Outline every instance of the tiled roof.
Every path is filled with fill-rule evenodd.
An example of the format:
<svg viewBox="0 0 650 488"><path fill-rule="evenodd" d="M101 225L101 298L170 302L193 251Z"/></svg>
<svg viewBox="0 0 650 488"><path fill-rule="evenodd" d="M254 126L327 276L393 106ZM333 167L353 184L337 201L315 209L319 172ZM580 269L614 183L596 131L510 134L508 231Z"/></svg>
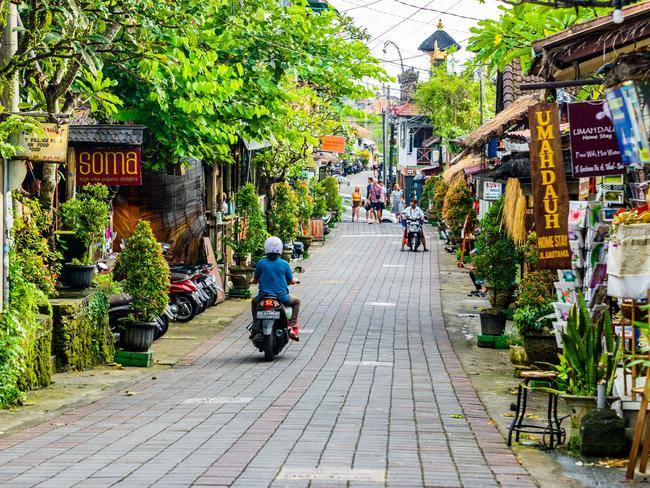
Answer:
<svg viewBox="0 0 650 488"><path fill-rule="evenodd" d="M390 108L393 115L405 117L423 115L418 106L411 102L407 102Z"/></svg>
<svg viewBox="0 0 650 488"><path fill-rule="evenodd" d="M520 89L522 84L541 82L544 81L543 78L537 76L524 74L521 65L519 58L516 58L506 66L503 72L503 108L505 108L512 104L513 102L527 93Z"/></svg>

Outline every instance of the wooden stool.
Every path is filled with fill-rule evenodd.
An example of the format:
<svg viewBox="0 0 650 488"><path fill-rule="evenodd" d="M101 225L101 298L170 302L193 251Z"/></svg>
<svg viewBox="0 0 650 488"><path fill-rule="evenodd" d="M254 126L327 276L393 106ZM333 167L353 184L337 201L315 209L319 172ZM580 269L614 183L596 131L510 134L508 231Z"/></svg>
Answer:
<svg viewBox="0 0 650 488"><path fill-rule="evenodd" d="M548 391L547 418L547 425L525 424L524 422L527 406L527 394L529 389L534 391L537 386L529 386L530 382L533 381L544 383L548 388L555 389L555 383L556 373L543 371L524 371L519 374L523 379L518 388L517 400L515 417L509 428L507 445L511 446L513 432L516 433L515 440L519 442L520 433L542 433L542 443L545 448L551 449L564 443L566 438L566 434L565 429L561 428L561 421L564 419L558 419L557 412L558 394ZM547 443L547 435L549 438Z"/></svg>
<svg viewBox="0 0 650 488"><path fill-rule="evenodd" d="M648 392L645 386L631 389L635 393L642 396L633 436L633 440L627 467L626 476L626 480L633 480L636 466L639 455L639 449L643 446L640 458L639 466L639 470L642 474L646 472L650 447L650 422L647 421L647 413L649 400L648 396ZM650 374L650 367L646 376L646 382Z"/></svg>

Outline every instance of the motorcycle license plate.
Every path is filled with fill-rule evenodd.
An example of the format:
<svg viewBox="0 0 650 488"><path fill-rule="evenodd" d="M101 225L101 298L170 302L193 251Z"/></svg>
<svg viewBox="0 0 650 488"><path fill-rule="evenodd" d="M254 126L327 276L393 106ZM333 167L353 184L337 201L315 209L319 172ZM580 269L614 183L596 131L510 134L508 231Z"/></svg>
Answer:
<svg viewBox="0 0 650 488"><path fill-rule="evenodd" d="M256 315L257 319L268 320L272 319L275 320L280 318L280 311L272 310L259 310Z"/></svg>

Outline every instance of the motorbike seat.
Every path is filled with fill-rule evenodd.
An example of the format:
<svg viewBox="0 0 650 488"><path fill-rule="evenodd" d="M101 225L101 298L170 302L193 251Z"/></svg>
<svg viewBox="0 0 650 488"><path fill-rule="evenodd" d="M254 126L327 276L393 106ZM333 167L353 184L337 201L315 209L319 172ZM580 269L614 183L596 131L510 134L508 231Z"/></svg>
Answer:
<svg viewBox="0 0 650 488"><path fill-rule="evenodd" d="M109 306L115 306L129 304L131 301L131 296L125 293L118 293L120 294L116 294L110 295L109 300Z"/></svg>
<svg viewBox="0 0 650 488"><path fill-rule="evenodd" d="M190 275L183 273L172 272L171 275L171 281L174 282L180 282L185 281L190 279Z"/></svg>

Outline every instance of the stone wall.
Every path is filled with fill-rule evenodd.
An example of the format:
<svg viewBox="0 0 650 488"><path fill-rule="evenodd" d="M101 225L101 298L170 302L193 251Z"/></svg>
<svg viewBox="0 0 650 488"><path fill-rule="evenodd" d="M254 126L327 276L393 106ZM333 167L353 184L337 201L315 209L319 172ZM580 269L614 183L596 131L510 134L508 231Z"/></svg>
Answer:
<svg viewBox="0 0 650 488"><path fill-rule="evenodd" d="M78 371L91 368L96 365L112 362L114 358L114 344L113 337L108 324L108 296L101 290L92 290L83 292L68 292L51 301L53 314L52 354L56 355L56 365L57 371Z"/></svg>

